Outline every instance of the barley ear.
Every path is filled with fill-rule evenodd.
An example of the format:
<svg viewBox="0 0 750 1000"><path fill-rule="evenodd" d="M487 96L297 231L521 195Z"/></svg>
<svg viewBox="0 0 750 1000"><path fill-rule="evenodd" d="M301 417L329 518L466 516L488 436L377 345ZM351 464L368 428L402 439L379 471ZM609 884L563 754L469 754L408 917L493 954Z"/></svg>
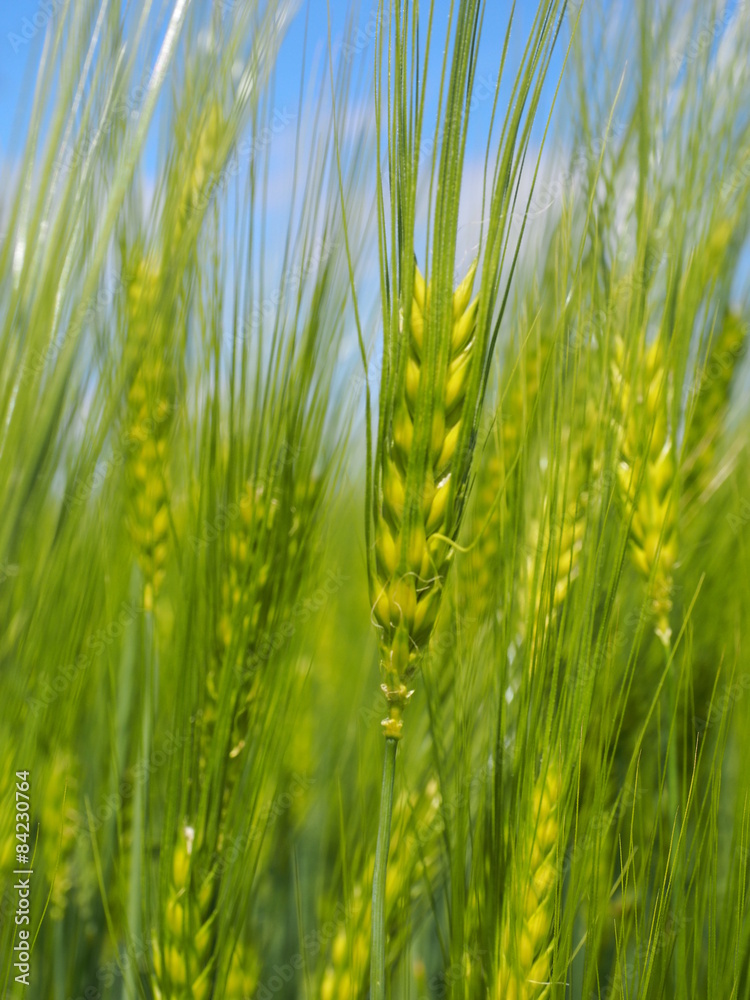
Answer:
<svg viewBox="0 0 750 1000"><path fill-rule="evenodd" d="M587 522L592 504L590 481L600 470L600 461L593 455L597 416L594 404L589 400L575 424L565 424L561 430L558 449L568 471L558 469L557 475L565 479L565 495L560 491L551 502L546 493L540 516L531 518L527 531L525 581L520 597L522 623L526 618L530 609L533 614L532 646L540 625L549 625L559 612L579 574Z"/></svg>
<svg viewBox="0 0 750 1000"><path fill-rule="evenodd" d="M391 862L387 870L385 892L385 919L388 932L389 951L392 961L409 942L408 930L404 928L399 905L407 898L411 906L417 905L423 894L424 882L434 877L439 863L439 826L436 821L442 803L436 779L428 779L419 792L401 794L394 806L394 829L390 844ZM354 888L346 922L336 933L322 980L320 994L323 1000L348 1000L363 995L370 960L371 906L359 882Z"/></svg>
<svg viewBox="0 0 750 1000"><path fill-rule="evenodd" d="M373 616L379 631L381 658L385 676L383 687L390 713L383 725L386 736L401 739L403 710L409 695L408 684L415 671L419 654L427 647L438 613L444 584L452 557L452 548L444 533L457 531L455 501L454 462L464 411L466 389L474 355L474 338L478 300L470 301L476 267L476 261L453 294L450 320L440 329L430 315L430 291L416 268L410 309L409 336L397 385L391 424L385 429L381 488L375 532L375 571L370 581ZM438 379L433 382L426 360L429 351L430 358L438 357Z"/></svg>
<svg viewBox="0 0 750 1000"><path fill-rule="evenodd" d="M235 947L224 992L224 1000L243 1000L255 994L260 976L260 964L258 956L254 949L240 941Z"/></svg>
<svg viewBox="0 0 750 1000"><path fill-rule="evenodd" d="M136 265L126 295L127 328L126 357L136 371L127 394L125 437L128 444L125 472L128 488L128 505L127 524L143 576L144 608L151 610L164 578L168 551L169 529L167 465L167 442L174 408L175 384L168 362L168 334L164 318L159 311L160 271L141 258Z"/></svg>
<svg viewBox="0 0 750 1000"><path fill-rule="evenodd" d="M47 831L42 851L45 867L51 883L49 915L52 920L59 921L64 918L69 895L74 887L74 855L78 830L74 819L78 800L78 788L72 762L68 754L63 753L56 755L51 773L42 799L40 821L41 829Z"/></svg>
<svg viewBox="0 0 750 1000"><path fill-rule="evenodd" d="M701 494L709 488L715 471L718 447L728 411L730 393L738 362L743 354L747 338L748 324L743 323L736 312L728 310L723 320L721 329L704 365L699 368L690 391L689 403L694 402L695 406L687 427L683 446L681 468L685 489Z"/></svg>
<svg viewBox="0 0 750 1000"><path fill-rule="evenodd" d="M550 763L545 776L537 781L532 798L532 808L527 819L530 834L526 840L520 839L517 845L517 854L514 859L511 891L506 894L507 902L500 938L500 953L496 997L500 1000L540 1000L548 995L553 943L551 937L557 882L556 852L559 830L558 812L562 788L560 772L556 765Z"/></svg>
<svg viewBox="0 0 750 1000"><path fill-rule="evenodd" d="M197 141L190 149L195 151L190 163L178 165L182 168L180 176L185 178L178 187L179 192L173 233L175 246L179 246L186 235L195 237L194 226L198 224L205 210L215 179L213 175L219 148L226 125L223 111L218 100L212 100L204 111L198 124Z"/></svg>
<svg viewBox="0 0 750 1000"><path fill-rule="evenodd" d="M617 472L618 491L629 528L630 559L645 581L651 581L653 609L656 619L656 633L665 647L669 646L671 635L669 619L672 605L673 571L677 555L676 461L668 421L668 375L666 367L666 350L663 337L659 336L649 348L639 343L635 366L627 373L624 368L625 354L623 341L617 340L612 370L615 392L618 403L618 434L620 457Z"/></svg>
<svg viewBox="0 0 750 1000"><path fill-rule="evenodd" d="M523 343L517 360L513 358L506 358L506 367L510 373L509 380L503 391L501 422L501 436L503 455L506 464L510 469L518 454L538 397L543 375L552 347L549 336L534 335L533 326ZM529 307L526 303L521 312L520 329L525 330L531 326L528 316Z"/></svg>
<svg viewBox="0 0 750 1000"><path fill-rule="evenodd" d="M180 833L173 851L170 891L164 916L163 940L154 940L153 951L157 996L164 1000L207 1000L212 994L214 974L216 933L216 880L212 872L199 879L194 862L194 830L186 826Z"/></svg>
<svg viewBox="0 0 750 1000"><path fill-rule="evenodd" d="M467 613L476 615L481 620L489 619L497 613L500 593L499 582L502 570L503 540L509 515L507 494L505 490L505 467L500 454L494 450L485 460L478 470L474 493L475 497L471 513L472 540L470 549L466 556L460 560L461 574L460 597L467 600Z"/></svg>
<svg viewBox="0 0 750 1000"><path fill-rule="evenodd" d="M226 801L231 794L238 772L237 760L245 747L249 712L263 677L256 658L259 644L266 641L268 630L294 602L297 591L281 596L275 591L283 575L278 570L278 559L283 560L286 576L297 585L311 550L308 530L320 482L313 476L309 481L291 487L279 497L272 496L266 484L248 481L240 496L236 515L226 532L214 656L207 674L200 766L204 774L209 752L214 742L219 709L219 692L222 669L234 672L231 741L226 747L229 763L223 778L223 794Z"/></svg>

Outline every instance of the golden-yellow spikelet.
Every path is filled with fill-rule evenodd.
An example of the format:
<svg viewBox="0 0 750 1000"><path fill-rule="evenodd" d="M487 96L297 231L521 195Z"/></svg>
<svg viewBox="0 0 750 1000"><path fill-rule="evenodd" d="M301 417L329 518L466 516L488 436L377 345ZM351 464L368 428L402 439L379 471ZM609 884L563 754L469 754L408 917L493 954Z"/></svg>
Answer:
<svg viewBox="0 0 750 1000"><path fill-rule="evenodd" d="M74 883L74 852L78 830L76 823L77 786L70 756L66 753L57 753L54 759L52 769L40 802L40 840L45 868L52 885L49 910L50 919L60 920L64 917L69 895Z"/></svg>
<svg viewBox="0 0 750 1000"><path fill-rule="evenodd" d="M176 208L177 214L174 229L175 246L179 246L194 219L198 220L206 206L214 180L213 175L219 147L225 126L224 113L218 101L212 100L204 111L197 126L197 141L190 151L194 150L192 164L179 164L182 180Z"/></svg>
<svg viewBox="0 0 750 1000"><path fill-rule="evenodd" d="M128 526L144 580L144 608L151 610L164 578L168 552L169 534L167 447L175 396L175 382L169 362L169 343L165 320L159 309L160 270L141 258L136 265L126 295L127 328L126 357L135 370L128 392L124 437L127 443L126 477L128 486Z"/></svg>
<svg viewBox="0 0 750 1000"><path fill-rule="evenodd" d="M551 505L545 501L541 519L535 518L529 522L525 572L526 586L521 605L522 619L526 618L527 608L533 607L537 623L543 600L543 585L550 586L551 598L545 612L545 621L549 622L552 615L563 603L579 571L579 562L586 522L586 511L577 499L562 508L558 505L561 512L557 517L551 516ZM541 579L535 579L537 575L536 565L540 564L540 574L545 574L544 561L550 562L546 572L550 575Z"/></svg>
<svg viewBox="0 0 750 1000"><path fill-rule="evenodd" d="M391 949L398 947L402 929L398 922L399 903L406 897L414 900L419 897L424 876L433 879L437 858L436 844L441 829L437 821L441 803L437 782L431 778L420 793L402 793L394 807L395 823L391 844L393 858L386 876L386 924L390 930ZM358 1000L365 990L370 957L371 917L371 902L358 883L354 888L352 900L346 923L337 931L323 977L320 992L322 1000Z"/></svg>
<svg viewBox="0 0 750 1000"><path fill-rule="evenodd" d="M260 965L257 953L252 947L240 941L234 950L224 993L224 1000L245 1000L254 995L257 988L260 972Z"/></svg>
<svg viewBox="0 0 750 1000"><path fill-rule="evenodd" d="M470 303L476 264L453 294L450 326L441 332L429 320L430 291L415 267L413 300L410 305L410 345L394 403L392 424L383 437L382 479L375 530L376 567L370 581L373 615L380 632L381 657L386 679L384 687L390 710L384 725L386 735L396 739L401 736L403 707L409 694L407 684L415 670L418 654L426 647L435 624L445 579L452 557L452 547L444 532L454 530L454 511L449 509L458 484L453 481L456 448L465 414L464 399L473 357L477 299ZM437 351L442 373L438 385L427 385L430 375L424 361L428 350ZM429 439L423 454L414 453L417 428L421 428L429 421Z"/></svg>
<svg viewBox="0 0 750 1000"><path fill-rule="evenodd" d="M596 456L594 447L597 418L593 402L589 400L582 412L579 423L562 427L559 445L559 453L567 468L558 470L558 478L565 488L556 494L553 503L546 494L540 516L532 516L527 524L526 558L523 570L524 584L520 592L521 633L523 633L529 609L534 612L534 637L540 624L548 624L564 603L580 571L580 563L587 523L591 513L594 498L592 487L600 470L600 459Z"/></svg>
<svg viewBox="0 0 750 1000"><path fill-rule="evenodd" d="M280 500L269 495L265 486L248 483L243 491L239 504L239 515L233 522L227 536L226 564L222 582L222 610L217 632L221 657L232 644L234 638L244 635L252 640L263 618L271 617L264 600L272 573L270 541L279 521ZM307 497L299 490L292 509L292 516L285 531L284 556L289 564L293 563L299 547L300 519L304 513Z"/></svg>
<svg viewBox="0 0 750 1000"><path fill-rule="evenodd" d="M702 494L709 485L715 472L717 449L725 423L731 385L738 361L743 353L747 338L748 324L742 322L738 314L730 310L725 315L721 329L704 365L700 368L692 390L695 407L687 428L683 450L684 459L682 469L685 486Z"/></svg>
<svg viewBox="0 0 750 1000"><path fill-rule="evenodd" d="M656 617L656 632L663 644L668 646L671 635L669 619L672 604L673 574L677 553L676 463L668 419L668 380L664 339L660 335L647 349L641 341L631 373L624 371L625 349L621 340L616 342L612 373L618 409L620 459L617 471L618 490L630 530L630 554L634 565L646 581L652 581L653 610Z"/></svg>
<svg viewBox="0 0 750 1000"><path fill-rule="evenodd" d="M540 388L542 376L552 345L551 338L535 335L532 329L524 341L517 360L508 359L506 363L510 372L509 381L503 391L501 433L503 458L507 468L511 468L523 441ZM520 320L520 328L524 330L529 327L528 316L528 307L524 304Z"/></svg>
<svg viewBox="0 0 750 1000"><path fill-rule="evenodd" d="M552 952L551 932L554 915L558 868L556 854L559 830L558 810L561 794L561 778L558 768L551 764L543 778L537 781L527 822L530 835L527 840L519 840L509 889L507 893L500 938L500 952L495 996L500 1000L539 1000L548 995Z"/></svg>
<svg viewBox="0 0 750 1000"><path fill-rule="evenodd" d="M169 894L165 908L162 938L154 934L152 954L155 973L154 992L162 1000L205 1000L216 995L218 949L217 928L218 913L216 907L220 880L215 868L211 869L201 861L205 854L195 847L193 829L185 825L180 833L172 857L172 870ZM240 940L234 949L223 995L226 1000L245 1000L256 988L259 975L258 954L246 943Z"/></svg>
<svg viewBox="0 0 750 1000"><path fill-rule="evenodd" d="M15 795L15 772L13 768L13 758L9 746L3 753L1 758L3 766L0 770L0 826L0 871L5 873L15 867L13 859L17 842L15 838L15 811L10 807L11 797ZM33 843L29 844L29 853L33 852Z"/></svg>
<svg viewBox="0 0 750 1000"><path fill-rule="evenodd" d="M480 619L498 611L503 538L518 500L517 485L521 469L516 464L539 392L543 371L552 347L551 338L542 336L538 326L525 336L517 359L512 356L505 361L510 376L501 389L501 400L496 415L496 423L500 430L497 440L489 441L489 454L478 470L473 515L473 541L468 559L462 560L468 575L461 589L472 594L472 602ZM528 306L523 304L519 324L522 330L529 329ZM541 523L537 518L531 528L530 543L535 547Z"/></svg>
<svg viewBox="0 0 750 1000"><path fill-rule="evenodd" d="M154 939L152 954L156 976L155 993L162 1000L208 1000L212 994L214 982L216 930L216 901L217 881L213 873L198 872L194 863L194 830L185 826L173 853L170 893L165 912L163 940Z"/></svg>
<svg viewBox="0 0 750 1000"><path fill-rule="evenodd" d="M254 658L268 628L272 627L291 592L280 595L277 589L282 572L295 579L301 579L299 560L304 557L303 521L316 496L317 480L301 489L290 490L291 503L271 496L264 485L247 483L236 506L227 531L219 619L217 623L216 652L207 674L201 731L199 787L206 781L218 780L219 828L217 854L221 853L226 811L240 771L238 762L247 736L249 708L262 672ZM188 824L181 833L173 850L171 887L164 914L164 938L153 947L160 994L165 1000L214 996L216 937L213 929L216 921L215 903L221 878L202 871L200 881L189 868L193 852L193 830ZM215 747L222 669L235 673L226 710L232 721L228 744L222 748L223 762L219 774L208 773L208 759ZM254 987L251 980L257 980L257 962L252 954L240 946L235 954L225 994L227 998L248 996ZM284 559L284 570L279 569L278 559Z"/></svg>
<svg viewBox="0 0 750 1000"><path fill-rule="evenodd" d="M259 643L268 642L267 629L274 623L276 611L273 585L280 574L272 572L277 559L283 559L288 570L294 576L296 559L301 556L300 548L304 524L315 498L317 483L295 490L294 499L289 511L282 510L282 501L270 495L264 484L247 483L241 495L236 515L227 531L224 566L221 585L221 601L216 640L216 655L206 677L206 701L203 718L204 757L212 741L218 709L219 673L229 652L233 658L230 666L241 679L234 702L231 706L233 725L228 755L231 760L237 758L243 749L248 709L262 673L258 668L263 658ZM225 798L230 794L235 768L225 774ZM284 538L276 538L280 531Z"/></svg>
<svg viewBox="0 0 750 1000"><path fill-rule="evenodd" d="M109 903L114 926L126 928L128 900L131 885L134 835L134 819L133 811L134 803L134 796L127 796L123 800L118 821L117 845L114 866L114 883L109 893ZM123 772L123 781L135 787L134 771L129 767Z"/></svg>
<svg viewBox="0 0 750 1000"><path fill-rule="evenodd" d="M463 569L460 593L469 602L468 615L475 614L481 620L497 613L500 592L499 588L504 527L508 516L506 497L500 495L505 480L504 464L500 455L493 451L482 464L478 473L475 488L475 500L471 518L474 537L468 555L459 561Z"/></svg>

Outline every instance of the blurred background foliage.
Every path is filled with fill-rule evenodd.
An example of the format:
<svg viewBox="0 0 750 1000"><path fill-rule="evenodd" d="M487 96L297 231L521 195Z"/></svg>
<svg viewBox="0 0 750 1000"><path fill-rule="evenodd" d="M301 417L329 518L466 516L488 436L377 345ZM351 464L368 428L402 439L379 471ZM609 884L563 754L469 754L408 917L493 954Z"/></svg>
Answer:
<svg viewBox="0 0 750 1000"><path fill-rule="evenodd" d="M124 4L40 4L29 47L35 73L15 159L4 153L0 256L0 824L2 989L8 997L362 998L368 996L372 870L381 780L383 698L368 592L363 524L365 373L358 354L350 276L355 284L373 392L380 373L374 181L378 148L371 105L377 31L389 12L334 10L330 37L324 4ZM750 783L746 732L750 722L747 407L750 25L745 4L668 1L634 6L601 1L567 7L511 224L526 231L495 354L471 476L471 501L432 641L414 686L399 752L386 901L388 986L392 997L750 997ZM503 54L493 27L512 13L488 8L472 110L478 135L461 192L457 282L477 251L485 143ZM31 772L32 936L30 987L15 983L15 771ZM450 27L448 4L420 9L420 25L435 17L432 61ZM435 86L427 94L426 149L443 129ZM508 58L520 57L528 26L521 10ZM544 126L569 42L570 49L545 146ZM425 195L418 189L417 230L426 227Z"/></svg>

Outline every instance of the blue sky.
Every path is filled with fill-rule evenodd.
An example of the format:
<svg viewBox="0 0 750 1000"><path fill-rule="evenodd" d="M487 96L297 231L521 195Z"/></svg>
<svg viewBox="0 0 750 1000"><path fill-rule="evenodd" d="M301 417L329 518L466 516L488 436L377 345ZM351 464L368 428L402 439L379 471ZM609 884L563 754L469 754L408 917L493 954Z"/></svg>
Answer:
<svg viewBox="0 0 750 1000"><path fill-rule="evenodd" d="M17 161L25 135L25 125L47 23L63 5L63 0L16 0L0 11L0 170L6 178ZM310 95L316 72L320 74L330 31L335 53L340 51L353 6L345 0L304 0L284 42L276 65L274 103L283 116L288 110L294 123L297 117L303 54L306 80L303 92ZM460 233L456 272L466 267L472 251L471 231L479 224L478 192L493 95L511 3L507 0L487 0L478 58L472 121L467 149L462 206L463 238ZM637 76L631 47L634 25L631 0L590 0L589 7L599 9L607 44L590 46L593 102L604 100L604 80L616 82L625 70L627 88ZM378 0L361 0L355 16L355 27L347 42L355 75L362 74L361 100L368 106L374 51L374 20ZM451 0L434 0L434 23L431 71L428 82L425 142L431 140L441 59ZM536 9L536 0L518 0L506 71L498 104L502 114ZM284 211L288 196L289 151L295 129L290 127L273 139L272 162L286 169L273 169L274 222L281 233L285 227ZM561 70L568 39L567 25L563 27L551 65L530 149L531 157L536 154L548 110ZM708 1L704 20L694 33L701 44L717 45L732 15L748 9L740 0L728 0L720 17L715 16ZM144 176L155 174L158 129L153 129L146 149ZM569 120L563 88L556 116L557 123ZM676 60L690 56L688 41L671 52ZM542 212L547 210L543 193L551 187L541 183L538 189ZM140 0L133 0L130 17L142 9ZM693 3L676 4L678 17ZM429 1L422 0L423 25L426 21ZM207 7L210 0L192 0L193 5ZM555 168L557 162L548 156L546 168ZM556 171L560 182L565 181L565 169ZM162 0L154 0L154 8L162 7ZM662 4L656 0L654 17ZM551 188L557 190L554 171ZM151 40L155 51L160 38ZM223 0L227 3L238 3L244 0Z"/></svg>
<svg viewBox="0 0 750 1000"><path fill-rule="evenodd" d="M305 85L302 92L309 98L323 69L330 30L335 55L345 41L354 78L361 77L357 100L366 111L371 105L372 66L375 54L374 29L378 0L360 0L351 34L346 34L355 5L341 0L304 0L283 44L277 63L274 85L274 107L293 124L273 137L271 149L271 186L268 201L270 239L263 256L269 274L280 278L283 237L287 225L292 151L299 109L300 79L304 58ZM20 0L0 15L0 168L7 173L18 162L45 33L50 17L58 16L64 0ZM486 139L511 4L508 0L487 0L478 58L470 132L466 152L461 220L456 258L457 281L475 254L481 215L481 185ZM424 144L433 141L441 63L451 8L450 0L435 0ZM536 2L523 0L517 3L506 68L499 97L499 127L536 10ZM531 148L535 155L562 64L568 37L564 27L552 63ZM157 155L159 140L158 127L151 129L143 160L144 189L152 188L158 170ZM376 300L377 272L373 267L364 285ZM429 3L422 0L422 40L424 44ZM238 214L236 204L225 214L231 232ZM162 5L161 0L154 0L154 8L171 9L175 0ZM423 246L417 233L417 259L423 259ZM429 173L430 152L423 159L424 175ZM142 10L140 1L131 7L130 18ZM208 0L193 0L193 4L209 10ZM161 39L158 35L150 40L155 54ZM231 285L233 264L230 260L227 281ZM20 101L23 108L20 118L15 115ZM303 107L303 126L307 124Z"/></svg>
<svg viewBox="0 0 750 1000"><path fill-rule="evenodd" d="M4 167L17 154L24 137L25 114L15 134L11 131L19 101L28 113L46 24L62 7L66 0L15 0L0 9L0 161ZM316 51L321 58L328 38L328 0L301 0L300 10L288 34L277 63L276 90L278 103L295 107L298 99L306 22L308 30L306 76L313 72ZM341 43L352 9L357 11L351 54L355 67L369 75L373 56L373 22L378 0L360 0L356 5L344 0L330 0L331 33L335 45ZM483 33L478 59L478 86L491 84L495 81L511 0L487 0ZM536 9L536 0L517 0L509 61L511 69L517 63ZM725 0L723 13L717 15L713 0L706 0L704 25L697 25L699 36L717 40L732 14L746 6L739 0ZM623 46L607 45L607 59L620 59L621 65L598 65L602 47L590 54L593 80L619 75L626 64L628 39L622 38ZM622 30L632 18L622 21L618 15L632 10L630 0L588 0L588 8L601 10L603 22ZM479 152L491 110L491 100L476 100L468 153ZM441 53L451 0L434 0L434 57ZM561 68L568 37L565 25L555 53L542 106L547 107ZM435 94L438 73L432 72L428 96ZM142 0L132 0L130 17L141 9ZM171 5L175 0L154 0L154 9ZM676 5L678 15L693 5L686 0ZM193 6L207 8L211 0L191 0ZM422 18L425 24L429 0L421 0ZM663 5L659 0L654 0L654 17ZM218 0L225 3L239 3L245 0ZM512 80L512 72L507 72L506 81ZM439 69L435 57L432 70ZM570 10L577 9L571 0Z"/></svg>
<svg viewBox="0 0 750 1000"><path fill-rule="evenodd" d="M11 5L7 5L0 16L0 151L6 160L11 151L17 152L23 137L23 126L13 135L13 126L19 101L28 110L46 25L62 4L62 0L17 0ZM279 103L297 105L306 25L308 29L306 75L314 71L315 53L322 57L328 37L328 6L325 0L311 0L302 5L283 46L277 66L276 88ZM507 0L490 0L487 8L478 64L478 80L486 85L494 83L510 6ZM363 0L359 7L355 31L348 52L358 70L360 59L368 78L373 56L373 29L377 0ZM511 37L511 62L519 55L533 17L535 4L523 2L517 5L515 28ZM341 44L353 5L343 0L330 0L331 34L335 44ZM435 0L434 70L438 70L437 59L441 51L450 5L449 0ZM474 121L477 136L485 130L491 109L491 100L476 101ZM559 45L548 86L553 87L560 68L564 48ZM432 73L433 88L437 87L437 73Z"/></svg>

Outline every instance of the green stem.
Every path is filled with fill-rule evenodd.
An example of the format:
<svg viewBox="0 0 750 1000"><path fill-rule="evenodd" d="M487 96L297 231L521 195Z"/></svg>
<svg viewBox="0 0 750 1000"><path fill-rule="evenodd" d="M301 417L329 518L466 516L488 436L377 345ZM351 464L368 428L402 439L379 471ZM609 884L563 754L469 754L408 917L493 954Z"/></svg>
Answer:
<svg viewBox="0 0 750 1000"><path fill-rule="evenodd" d="M143 782L137 782L133 802L131 861L127 911L128 929L134 940L140 940L142 936L142 917L143 909L142 888L143 884L142 865L144 857L142 835L147 823L148 782L149 770L147 769ZM144 652L143 697L141 723L141 761L148 763L151 755L151 736L152 686L156 660L155 625L152 611L146 611L144 617ZM128 962L125 972L124 991L126 997L135 998L139 995L133 963Z"/></svg>
<svg viewBox="0 0 750 1000"><path fill-rule="evenodd" d="M378 833L373 878L372 914L371 983L370 1000L385 1000L385 897L387 864L389 849L397 740L387 737L385 743L385 750Z"/></svg>
<svg viewBox="0 0 750 1000"><path fill-rule="evenodd" d="M677 687L673 663L669 667L667 680L668 692L669 723L671 734L668 750L668 769L667 774L669 807L670 811L670 822L673 822L680 807L678 775L678 721L676 717L677 705ZM668 662L670 655L670 647L665 644L665 651ZM671 727L674 721L674 728Z"/></svg>
<svg viewBox="0 0 750 1000"><path fill-rule="evenodd" d="M668 669L667 688L668 698L670 737L668 749L667 775L670 818L670 828L677 815L678 821L676 843L679 839L681 805L678 772L679 735L677 713L677 681L675 675L675 663L670 663ZM672 917L675 923L682 906L682 877L679 853L675 856L671 908ZM682 965L677 953L680 947L679 940L673 954L674 985L678 996L678 979ZM665 652L668 664L670 659L671 645L665 642Z"/></svg>

